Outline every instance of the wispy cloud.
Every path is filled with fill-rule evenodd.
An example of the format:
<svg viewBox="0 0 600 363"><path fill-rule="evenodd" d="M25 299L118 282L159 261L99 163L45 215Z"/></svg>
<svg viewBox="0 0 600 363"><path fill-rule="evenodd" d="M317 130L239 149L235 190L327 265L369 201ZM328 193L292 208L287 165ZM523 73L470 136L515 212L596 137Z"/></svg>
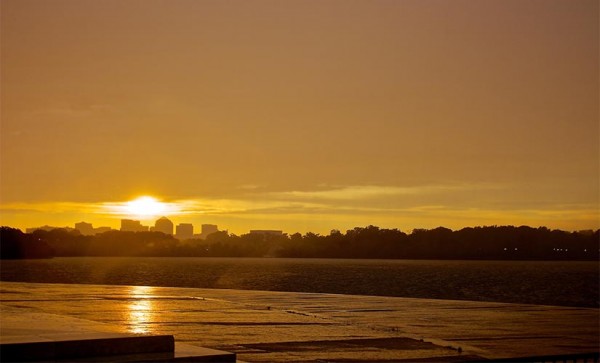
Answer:
<svg viewBox="0 0 600 363"><path fill-rule="evenodd" d="M307 191L287 191L270 193L269 196L273 198L299 200L303 199L338 200L346 200L371 199L394 196L405 196L428 195L485 188L490 188L490 185L460 184L450 184L446 185L427 185L403 187L397 186L362 185L333 187L328 189Z"/></svg>
<svg viewBox="0 0 600 363"><path fill-rule="evenodd" d="M160 201L161 206L160 211L166 215L202 215L264 213L333 213L345 211L352 212L388 212L403 211L412 206L391 203L384 206L369 204L368 201L399 196L421 196L460 191L475 188L471 185L434 185L407 187L363 185L365 186L344 186L318 190L298 191L262 192L258 186L250 186L242 188L248 191L245 195L235 198L198 199L194 198L168 201ZM13 203L0 205L0 210L21 211L31 211L55 213L74 212L89 214L99 214L116 217L130 215L131 211L130 207L131 201L120 201L116 202L67 202ZM360 203L345 203L353 201Z"/></svg>
<svg viewBox="0 0 600 363"><path fill-rule="evenodd" d="M50 213L64 213L77 212L85 214L90 214L99 213L101 210L101 203L68 202L20 202L18 203L8 203L0 205L0 211L7 212L12 211Z"/></svg>
<svg viewBox="0 0 600 363"><path fill-rule="evenodd" d="M544 225L554 228L572 229L600 227L600 212L596 204L502 204L482 202L475 196L465 203L457 203L453 198L478 189L493 188L501 189L503 186L456 184L407 187L389 186L343 186L317 190L266 192L259 189L248 188L246 193L234 198L193 198L164 201L163 215L190 222L212 220L242 230L257 223L296 229L310 230L320 232L329 228L343 228L368 224L399 228L431 228L442 225L453 229L468 226L499 224L529 225L536 226ZM135 218L127 208L128 201L116 202L57 202L0 204L0 211L5 216L17 216L24 212L32 212L45 217L65 215L89 218L92 222L96 217L105 221L131 217Z"/></svg>

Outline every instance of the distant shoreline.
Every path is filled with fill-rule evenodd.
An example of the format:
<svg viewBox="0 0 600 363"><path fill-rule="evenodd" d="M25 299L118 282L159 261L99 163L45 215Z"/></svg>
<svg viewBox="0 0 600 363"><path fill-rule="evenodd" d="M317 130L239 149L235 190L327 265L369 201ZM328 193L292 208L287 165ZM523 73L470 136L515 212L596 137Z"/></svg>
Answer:
<svg viewBox="0 0 600 363"><path fill-rule="evenodd" d="M311 233L303 235L299 233L291 234L250 233L239 236L222 231L209 234L205 240L197 239L179 240L172 236L161 232L138 232L110 231L95 235L83 235L77 231L55 230L37 230L29 234L10 227L1 227L0 255L3 259L16 258L29 258L91 256L186 257L262 257L378 259L468 260L595 261L600 260L600 231L568 232L543 228L500 226L466 228L456 231L441 227L430 230L414 230L409 234L396 229L384 229L374 226L357 227L343 233L334 229L328 236Z"/></svg>

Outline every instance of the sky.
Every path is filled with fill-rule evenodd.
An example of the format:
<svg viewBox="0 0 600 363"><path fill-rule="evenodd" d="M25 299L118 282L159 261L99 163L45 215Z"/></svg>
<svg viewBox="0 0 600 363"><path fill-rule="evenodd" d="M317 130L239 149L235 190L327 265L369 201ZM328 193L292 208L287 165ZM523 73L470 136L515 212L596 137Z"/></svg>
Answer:
<svg viewBox="0 0 600 363"><path fill-rule="evenodd" d="M140 196L151 196L164 203L161 212L176 223L213 224L238 234L254 229L325 233L369 225L401 229L495 225L527 225L572 230L600 228L599 65L599 3L595 0L149 0L1 0L0 224L23 229L42 225L69 226L81 221L118 228L121 218L140 218L148 226L160 215L136 215L122 206Z"/></svg>

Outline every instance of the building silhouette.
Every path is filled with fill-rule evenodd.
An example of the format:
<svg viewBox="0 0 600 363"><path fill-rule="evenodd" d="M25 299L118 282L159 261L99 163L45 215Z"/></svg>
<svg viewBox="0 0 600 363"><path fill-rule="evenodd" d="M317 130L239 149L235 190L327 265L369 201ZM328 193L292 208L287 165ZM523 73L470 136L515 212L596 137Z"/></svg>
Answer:
<svg viewBox="0 0 600 363"><path fill-rule="evenodd" d="M87 236L94 235L102 233L113 230L112 228L108 227L100 227L94 228L92 224L90 223L84 222L80 222L75 224L75 230L79 231L81 234Z"/></svg>
<svg viewBox="0 0 600 363"><path fill-rule="evenodd" d="M207 236L211 234L219 231L217 225L209 224L202 224L201 227L201 233L198 235L197 236L201 239L206 239Z"/></svg>
<svg viewBox="0 0 600 363"><path fill-rule="evenodd" d="M110 227L102 226L104 227L100 227L94 228L94 234L98 234L114 230Z"/></svg>
<svg viewBox="0 0 600 363"><path fill-rule="evenodd" d="M123 219L121 221L121 226L120 230L123 231L139 232L144 231L148 231L148 227L147 226L143 226L139 220Z"/></svg>
<svg viewBox="0 0 600 363"><path fill-rule="evenodd" d="M181 223L176 226L176 238L181 239L179 240L191 239L194 237L193 232L193 225L189 223Z"/></svg>
<svg viewBox="0 0 600 363"><path fill-rule="evenodd" d="M159 218L155 223L155 225L152 231L161 232L168 235L173 235L173 231L174 227L173 222L171 221L167 218L163 216L163 217Z"/></svg>
<svg viewBox="0 0 600 363"><path fill-rule="evenodd" d="M94 235L95 233L94 229L91 223L83 222L75 223L75 229L79 231L82 235Z"/></svg>

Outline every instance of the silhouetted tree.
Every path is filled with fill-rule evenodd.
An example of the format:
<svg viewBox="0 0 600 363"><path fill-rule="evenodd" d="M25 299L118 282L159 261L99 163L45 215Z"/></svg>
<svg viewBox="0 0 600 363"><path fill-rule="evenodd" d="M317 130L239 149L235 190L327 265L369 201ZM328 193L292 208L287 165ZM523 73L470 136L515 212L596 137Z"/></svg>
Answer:
<svg viewBox="0 0 600 363"><path fill-rule="evenodd" d="M133 232L111 231L93 236L83 236L76 231L57 229L50 231L38 230L31 234L25 234L13 228L3 227L0 243L2 258L27 258L49 256L53 250L56 256L187 256L210 257L266 257L331 258L380 258L435 259L576 260L599 260L600 231L570 232L523 226L496 226L470 227L455 231L442 227L430 230L416 229L407 234L396 229L384 229L370 225L349 230L344 234L334 229L326 236L309 232L305 234L279 235L250 233L238 236L222 231L209 235L206 240L177 241L173 236L157 232Z"/></svg>
<svg viewBox="0 0 600 363"><path fill-rule="evenodd" d="M46 242L30 234L26 234L21 231L20 230L8 227L0 227L0 259L25 259L48 258L53 257L53 250Z"/></svg>

